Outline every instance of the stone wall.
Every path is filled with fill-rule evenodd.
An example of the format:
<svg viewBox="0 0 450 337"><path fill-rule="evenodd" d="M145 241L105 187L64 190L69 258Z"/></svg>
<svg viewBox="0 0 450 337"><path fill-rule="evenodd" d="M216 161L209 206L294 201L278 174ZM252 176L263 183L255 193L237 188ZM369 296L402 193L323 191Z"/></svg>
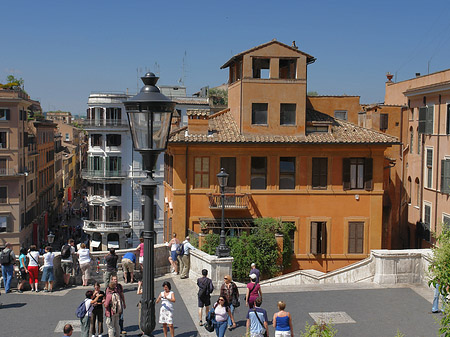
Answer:
<svg viewBox="0 0 450 337"><path fill-rule="evenodd" d="M204 269L208 270L208 277L210 277L213 282L215 288L219 288L223 282L224 276L227 275L232 275L232 269L233 257L223 258L219 258L214 255L210 255L202 251L197 249L198 250L191 250L190 257L190 269L189 278L196 279L202 276L201 272L203 268Z"/></svg>
<svg viewBox="0 0 450 337"><path fill-rule="evenodd" d="M262 281L261 284L266 285L288 285L311 284L344 283L371 282L379 284L393 284L402 283L427 285L428 277L428 267L430 263L432 254L430 249L413 249L409 250L372 250L371 254L368 258L353 264L328 273L324 273L316 270L301 270L270 279Z"/></svg>

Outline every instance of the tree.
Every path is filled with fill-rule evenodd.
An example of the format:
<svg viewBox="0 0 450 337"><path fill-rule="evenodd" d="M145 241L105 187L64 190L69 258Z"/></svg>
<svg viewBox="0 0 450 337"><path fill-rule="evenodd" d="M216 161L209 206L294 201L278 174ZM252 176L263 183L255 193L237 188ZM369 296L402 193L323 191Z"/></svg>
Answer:
<svg viewBox="0 0 450 337"><path fill-rule="evenodd" d="M9 75L6 77L7 83L5 84L0 84L1 89L2 88L13 89L18 87L23 88L24 81L22 78L18 79L13 75Z"/></svg>
<svg viewBox="0 0 450 337"><path fill-rule="evenodd" d="M316 91L308 91L307 94L307 96L319 96L318 92Z"/></svg>
<svg viewBox="0 0 450 337"><path fill-rule="evenodd" d="M432 262L430 263L429 270L431 278L428 285L433 285L434 288L439 283L439 290L443 298L446 298L450 293L450 288L448 287L450 284L450 231L443 229L439 235L435 235L437 244L432 250ZM450 310L448 310L448 305L444 300L443 305L444 306L443 315L440 324L439 334L443 336L450 336Z"/></svg>
<svg viewBox="0 0 450 337"><path fill-rule="evenodd" d="M224 106L228 105L228 91L223 89L211 88L213 89L209 89L208 96L212 101L213 105L224 105Z"/></svg>

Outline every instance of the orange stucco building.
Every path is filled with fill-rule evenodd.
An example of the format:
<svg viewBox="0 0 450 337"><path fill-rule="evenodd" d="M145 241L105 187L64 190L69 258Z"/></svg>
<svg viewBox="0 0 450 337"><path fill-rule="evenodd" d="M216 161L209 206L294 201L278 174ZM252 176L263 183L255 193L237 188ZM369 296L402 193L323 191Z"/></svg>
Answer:
<svg viewBox="0 0 450 337"><path fill-rule="evenodd" d="M396 138L385 133L361 127L354 123L331 116L325 111L313 107L306 97L307 65L315 61L313 57L297 49L274 40L234 56L221 67L229 69L229 106L226 110L210 115L194 111L189 112L188 126L172 131L166 155L165 203L165 240L175 231L181 237L190 231L199 232L206 227L208 231L218 233L220 226L220 194L216 176L222 167L230 175L226 192L226 225L229 235L236 235L252 226L254 217L272 217L296 224L296 231L290 235L293 242L293 269L311 269L330 271L355 262L368 256L371 249L380 249L382 245L382 230L385 159L384 153L388 147L399 142Z"/></svg>

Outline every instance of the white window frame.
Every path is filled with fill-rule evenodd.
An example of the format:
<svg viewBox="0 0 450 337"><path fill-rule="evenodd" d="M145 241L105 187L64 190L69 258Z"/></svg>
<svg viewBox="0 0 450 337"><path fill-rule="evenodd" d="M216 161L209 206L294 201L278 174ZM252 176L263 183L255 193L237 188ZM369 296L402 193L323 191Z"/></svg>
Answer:
<svg viewBox="0 0 450 337"><path fill-rule="evenodd" d="M426 188L431 189L433 188L434 178L433 179L434 173L434 148L431 146L426 146L425 149L425 157L424 164L425 180L426 184L425 185ZM428 176L427 157L428 150L431 150L432 154L431 165L431 181L429 182Z"/></svg>
<svg viewBox="0 0 450 337"><path fill-rule="evenodd" d="M347 121L348 119L348 111L346 110L334 110L334 118L336 118L340 120L344 120ZM345 113L345 119L343 119L336 117L336 113Z"/></svg>
<svg viewBox="0 0 450 337"><path fill-rule="evenodd" d="M450 214L443 212L442 213L442 224L444 228L444 217L446 217L450 219ZM450 220L449 222L449 229L450 227Z"/></svg>
<svg viewBox="0 0 450 337"><path fill-rule="evenodd" d="M433 210L432 203L428 201L423 201L423 220L422 218L423 223L427 223L425 221L425 207L428 206L430 207L430 220L429 227L430 225L430 230L431 232L432 224L433 214L432 216Z"/></svg>
<svg viewBox="0 0 450 337"><path fill-rule="evenodd" d="M11 111L10 107L1 107L0 105L0 110L10 110L9 111L9 112L11 116ZM6 111L5 112L5 114L3 118L0 118L0 121L7 121L6 116Z"/></svg>

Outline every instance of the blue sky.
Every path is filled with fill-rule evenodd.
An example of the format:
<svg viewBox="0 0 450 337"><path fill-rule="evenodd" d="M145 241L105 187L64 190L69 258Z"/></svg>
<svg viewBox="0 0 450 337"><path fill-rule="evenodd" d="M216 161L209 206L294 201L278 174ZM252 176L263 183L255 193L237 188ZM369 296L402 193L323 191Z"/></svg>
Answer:
<svg viewBox="0 0 450 337"><path fill-rule="evenodd" d="M389 71L397 76L398 81L413 77L416 72L427 74L429 65L430 73L450 68L450 1L321 1L191 1L44 1L11 1L2 3L3 21L0 37L0 83L4 82L7 75L12 74L25 80L25 88L32 98L40 100L44 111L60 109L70 111L74 114L85 114L88 95L93 91L136 91L137 73L141 76L148 70L159 72L161 78L158 84L175 85L183 76L183 58L184 62L184 82L190 95L207 85L212 87L227 82L228 71L219 69L232 55L274 39L290 45L294 39L299 49L317 58L316 62L308 67L308 90L325 95L360 95L362 103L383 102L385 74Z"/></svg>

